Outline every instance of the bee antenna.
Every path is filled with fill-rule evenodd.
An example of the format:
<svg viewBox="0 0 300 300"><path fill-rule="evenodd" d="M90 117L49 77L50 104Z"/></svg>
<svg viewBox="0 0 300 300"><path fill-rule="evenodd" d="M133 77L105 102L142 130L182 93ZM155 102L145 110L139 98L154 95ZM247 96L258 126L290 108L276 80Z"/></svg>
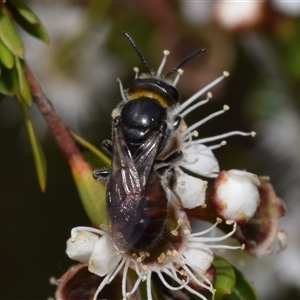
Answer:
<svg viewBox="0 0 300 300"><path fill-rule="evenodd" d="M194 57L198 56L198 55L203 53L206 52L206 49L198 49L198 50L189 55L180 62L175 68L165 75L165 77L168 77L169 76L178 70L178 69L189 61L193 59Z"/></svg>
<svg viewBox="0 0 300 300"><path fill-rule="evenodd" d="M143 64L146 69L152 74L154 74L154 73L150 68L147 63L143 54L142 53L142 52L136 43L133 39L127 32L123 32L123 33L130 42L134 48L139 57Z"/></svg>

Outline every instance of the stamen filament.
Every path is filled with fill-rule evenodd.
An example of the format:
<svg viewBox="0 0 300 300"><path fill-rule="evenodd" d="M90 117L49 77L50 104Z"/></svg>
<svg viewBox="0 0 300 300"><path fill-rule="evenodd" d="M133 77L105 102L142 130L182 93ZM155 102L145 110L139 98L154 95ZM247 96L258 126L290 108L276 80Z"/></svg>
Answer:
<svg viewBox="0 0 300 300"><path fill-rule="evenodd" d="M236 230L237 224L236 222L233 222L233 227L231 231L225 235L218 237L205 237L201 238L201 243L206 242L210 242L221 241L226 239L234 234ZM200 241L199 240L199 238L189 237L189 241L194 242Z"/></svg>
<svg viewBox="0 0 300 300"><path fill-rule="evenodd" d="M135 73L135 79L139 78L138 77L139 72L139 68L138 67L134 67L133 69Z"/></svg>
<svg viewBox="0 0 300 300"><path fill-rule="evenodd" d="M221 81L227 76L223 75L219 77L199 91L197 92L191 97L184 102L179 108L179 112L183 111L185 108L191 104L197 99L204 93L217 84Z"/></svg>
<svg viewBox="0 0 300 300"><path fill-rule="evenodd" d="M183 118L184 117L192 111L201 106L207 103L211 98L209 95L210 94L209 92L206 99L199 102L195 104L188 108L179 115Z"/></svg>
<svg viewBox="0 0 300 300"><path fill-rule="evenodd" d="M218 225L221 223L218 221L211 226L205 230L201 231L202 232L193 233L188 236L188 240L189 239L193 237L201 236L208 233L212 230Z"/></svg>
<svg viewBox="0 0 300 300"><path fill-rule="evenodd" d="M189 127L187 128L186 132L183 133L184 136L191 132L206 122L222 114L228 110L228 108L225 104L223 110L221 110L211 114L205 118L195 123Z"/></svg>
<svg viewBox="0 0 300 300"><path fill-rule="evenodd" d="M118 77L117 81L119 84L120 91L122 98L123 101L126 102L127 102L127 99L125 95L122 83L120 79Z"/></svg>
<svg viewBox="0 0 300 300"><path fill-rule="evenodd" d="M107 284L109 276L112 274L110 273L108 273L102 281L95 293L94 296L93 300L97 300L98 295L106 284Z"/></svg>
<svg viewBox="0 0 300 300"><path fill-rule="evenodd" d="M123 266L126 261L126 258L123 258L116 269L115 269L114 273L110 276L109 281L110 282L111 282Z"/></svg>
<svg viewBox="0 0 300 300"><path fill-rule="evenodd" d="M169 289L174 291L179 290L183 288L187 285L188 281L186 281L183 285L182 282L178 282L180 285L177 287L173 287L166 282L163 276L160 271L155 272L157 273L160 279L165 286L166 287ZM174 279L177 281L175 278Z"/></svg>
<svg viewBox="0 0 300 300"><path fill-rule="evenodd" d="M142 279L142 277L139 277L136 282L133 288L132 289L129 293L129 295L132 295L137 289Z"/></svg>
<svg viewBox="0 0 300 300"><path fill-rule="evenodd" d="M226 145L228 143L226 141L222 141L221 143L215 145L209 146L207 147L211 150L214 150Z"/></svg>
<svg viewBox="0 0 300 300"><path fill-rule="evenodd" d="M238 135L245 136L254 136L253 132L249 132L235 131L231 131L231 132L206 138L198 139L194 141L191 142L191 144L201 144L217 140L229 137L230 136Z"/></svg>
<svg viewBox="0 0 300 300"><path fill-rule="evenodd" d="M123 271L122 286L122 294L123 298L126 298L126 284L127 274L130 262L130 260L127 260L124 267Z"/></svg>
<svg viewBox="0 0 300 300"><path fill-rule="evenodd" d="M148 300L152 300L151 285L151 275L152 271L150 269L147 274L146 284L147 294L147 298Z"/></svg>
<svg viewBox="0 0 300 300"><path fill-rule="evenodd" d="M182 75L184 71L182 69L178 69L177 71L177 75L174 80L173 83L174 88L177 84L179 80L181 75Z"/></svg>
<svg viewBox="0 0 300 300"><path fill-rule="evenodd" d="M162 71L166 61L167 56L171 53L167 50L164 50L163 53L164 55L161 63L159 67L156 75L159 77L161 76Z"/></svg>
<svg viewBox="0 0 300 300"><path fill-rule="evenodd" d="M193 273L187 266L183 266L183 268L188 274L189 275L191 276L192 280L194 280L199 286L203 286L202 287L211 291L213 287L210 281L204 279L207 279L206 276L202 275L201 272L198 273L200 277L201 276L208 284L208 285L205 284L198 280L198 279Z"/></svg>

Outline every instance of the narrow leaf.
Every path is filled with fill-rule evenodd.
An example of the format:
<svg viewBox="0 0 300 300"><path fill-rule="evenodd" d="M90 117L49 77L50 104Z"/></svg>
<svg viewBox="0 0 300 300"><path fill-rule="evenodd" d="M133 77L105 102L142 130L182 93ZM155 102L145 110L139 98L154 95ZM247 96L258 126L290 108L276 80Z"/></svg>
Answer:
<svg viewBox="0 0 300 300"><path fill-rule="evenodd" d="M6 46L14 55L19 57L22 58L24 57L24 47L22 42L16 30L8 12L6 6L2 5L4 6L0 6L0 38L2 41Z"/></svg>
<svg viewBox="0 0 300 300"><path fill-rule="evenodd" d="M46 187L46 175L47 171L45 157L43 150L38 139L32 123L30 117L27 106L23 102L19 101L18 102L24 120L25 126L29 139L31 146L34 159L39 185L42 191L44 192Z"/></svg>
<svg viewBox="0 0 300 300"><path fill-rule="evenodd" d="M18 98L22 101L29 106L32 104L32 99L30 89L28 84L27 79L24 72L23 64L17 56L15 60L18 76L19 88L19 92L17 95Z"/></svg>
<svg viewBox="0 0 300 300"><path fill-rule="evenodd" d="M87 158L89 162L96 166L100 168L102 167L106 167L111 164L111 162L109 158L102 152L90 143L84 139L74 132L70 131L71 136L72 136L81 147L83 154L88 153L88 157Z"/></svg>
<svg viewBox="0 0 300 300"><path fill-rule="evenodd" d="M3 64L6 68L11 69L13 67L14 63L14 57L12 53L10 51L5 45L0 38L0 59Z"/></svg>
<svg viewBox="0 0 300 300"><path fill-rule="evenodd" d="M87 214L92 223L96 226L98 226L102 224L106 225L108 224L107 219L106 196L106 187L105 183L97 181L93 178L92 174L92 170L90 166L83 160L82 156L78 156L72 158L69 162L71 169L82 203Z"/></svg>
<svg viewBox="0 0 300 300"><path fill-rule="evenodd" d="M48 45L50 41L49 42L49 37L47 32L44 26L40 20L34 13L25 3L18 0L19 1L13 1L8 3L8 6L12 14L15 21L26 31L30 34L39 39Z"/></svg>
<svg viewBox="0 0 300 300"><path fill-rule="evenodd" d="M0 93L9 96L13 96L17 93L18 87L18 76L17 71L15 65L10 69L5 68L2 64L0 80Z"/></svg>
<svg viewBox="0 0 300 300"><path fill-rule="evenodd" d="M40 22L39 18L36 15L27 5L26 3L21 0L10 0L7 4L9 7L14 6L15 10L17 10L20 15L27 21L31 24L39 24Z"/></svg>

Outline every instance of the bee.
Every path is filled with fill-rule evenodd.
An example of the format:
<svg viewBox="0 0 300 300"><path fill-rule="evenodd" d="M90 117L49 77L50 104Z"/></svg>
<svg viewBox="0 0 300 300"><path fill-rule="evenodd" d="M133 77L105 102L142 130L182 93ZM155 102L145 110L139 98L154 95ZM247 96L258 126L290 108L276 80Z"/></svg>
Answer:
<svg viewBox="0 0 300 300"><path fill-rule="evenodd" d="M150 72L136 77L125 91L120 83L123 100L114 111L114 118L112 124L112 140L105 140L102 144L103 148L112 155L112 162L111 169L96 170L93 174L95 179L107 182L106 193L107 209L110 222L109 231L114 247L120 252L136 251L151 251L163 238L165 231L170 199L176 183L176 178L174 164L184 156L173 140L181 122L181 117L176 112L179 105L179 95L174 82L167 78L175 72L184 64L192 58L206 50L198 50L186 58L166 75L160 75L165 61L164 59L156 75L149 67L141 51L129 34L124 33L134 47L144 66Z"/></svg>

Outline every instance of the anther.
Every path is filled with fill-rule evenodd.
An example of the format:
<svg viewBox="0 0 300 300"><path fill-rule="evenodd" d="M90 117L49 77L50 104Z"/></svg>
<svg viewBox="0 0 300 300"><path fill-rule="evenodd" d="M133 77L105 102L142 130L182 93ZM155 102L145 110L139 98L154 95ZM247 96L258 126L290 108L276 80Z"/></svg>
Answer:
<svg viewBox="0 0 300 300"><path fill-rule="evenodd" d="M249 134L253 137L255 137L257 133L253 131Z"/></svg>
<svg viewBox="0 0 300 300"><path fill-rule="evenodd" d="M173 86L175 87L176 86L178 82L180 77L184 72L182 69L178 69L177 72L177 74L173 82Z"/></svg>
<svg viewBox="0 0 300 300"><path fill-rule="evenodd" d="M230 74L228 71L223 71L223 76L228 77Z"/></svg>
<svg viewBox="0 0 300 300"><path fill-rule="evenodd" d="M227 144L228 143L224 140L219 144L222 146L226 146Z"/></svg>
<svg viewBox="0 0 300 300"><path fill-rule="evenodd" d="M244 250L245 248L245 244L242 244L241 246L241 250Z"/></svg>
<svg viewBox="0 0 300 300"><path fill-rule="evenodd" d="M184 235L187 236L188 236L192 233L191 232L189 229L185 229L184 231Z"/></svg>
<svg viewBox="0 0 300 300"><path fill-rule="evenodd" d="M135 73L135 79L139 78L138 77L139 69L138 67L134 67L133 69Z"/></svg>
<svg viewBox="0 0 300 300"><path fill-rule="evenodd" d="M226 220L226 224L229 225L231 225L235 223L235 221L231 220Z"/></svg>
<svg viewBox="0 0 300 300"><path fill-rule="evenodd" d="M228 105L224 105L223 108L224 111L228 111L229 110L229 106Z"/></svg>
<svg viewBox="0 0 300 300"><path fill-rule="evenodd" d="M221 218L217 217L216 220L216 222L220 224L220 222L221 224L223 220Z"/></svg>
<svg viewBox="0 0 300 300"><path fill-rule="evenodd" d="M165 253L162 252L158 258L157 259L157 260L159 264L162 263L165 258Z"/></svg>
<svg viewBox="0 0 300 300"><path fill-rule="evenodd" d="M57 285L58 284L57 279L53 276L52 275L49 279L49 283L52 285Z"/></svg>
<svg viewBox="0 0 300 300"><path fill-rule="evenodd" d="M196 137L200 136L199 135L199 132L196 130L193 131L193 136Z"/></svg>

